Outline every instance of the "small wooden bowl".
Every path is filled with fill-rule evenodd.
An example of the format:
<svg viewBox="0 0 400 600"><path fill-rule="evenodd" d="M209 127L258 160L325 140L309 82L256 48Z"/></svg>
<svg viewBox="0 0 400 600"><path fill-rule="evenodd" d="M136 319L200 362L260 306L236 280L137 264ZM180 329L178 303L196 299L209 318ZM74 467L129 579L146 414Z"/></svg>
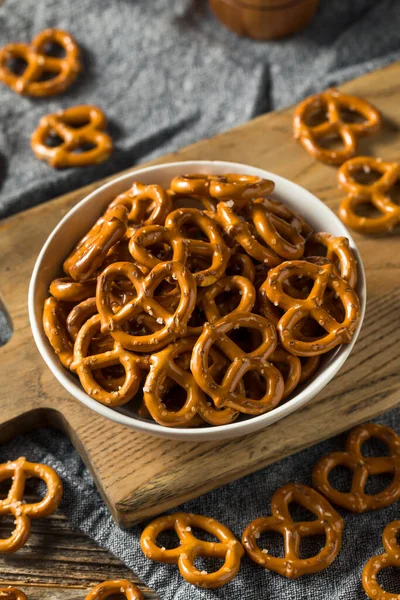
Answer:
<svg viewBox="0 0 400 600"><path fill-rule="evenodd" d="M256 39L275 39L290 35L304 28L314 16L320 0L209 0L210 7L221 22L238 34Z"/></svg>

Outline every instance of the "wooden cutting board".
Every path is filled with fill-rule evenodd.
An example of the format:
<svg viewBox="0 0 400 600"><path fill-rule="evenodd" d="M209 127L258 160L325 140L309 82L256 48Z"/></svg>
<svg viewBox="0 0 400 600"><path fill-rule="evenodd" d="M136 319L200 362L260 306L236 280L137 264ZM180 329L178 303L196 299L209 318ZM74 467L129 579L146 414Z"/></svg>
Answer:
<svg viewBox="0 0 400 600"><path fill-rule="evenodd" d="M15 330L11 340L0 349L0 431L1 442L33 427L48 425L59 427L68 434L95 478L101 492L115 519L124 526L154 515L287 456L396 406L400 400L400 241L399 232L380 238L368 238L354 235L366 267L368 286L368 308L363 330L351 356L337 376L320 395L302 409L264 430L240 439L225 442L187 443L154 438L126 429L95 414L68 395L57 382L40 357L31 336L27 310L27 291L33 264L45 239L64 214L78 201L103 182L98 182L3 221L0 225L0 289ZM218 159L241 162L270 170L297 182L318 196L335 210L343 194L337 189L336 169L316 162L291 138L292 109L287 109L262 116L240 127L211 139L205 140L153 162L175 161L189 159ZM381 110L385 118L383 131L362 141L362 152L377 155L389 160L400 160L400 62L341 86L344 91L365 97Z"/></svg>

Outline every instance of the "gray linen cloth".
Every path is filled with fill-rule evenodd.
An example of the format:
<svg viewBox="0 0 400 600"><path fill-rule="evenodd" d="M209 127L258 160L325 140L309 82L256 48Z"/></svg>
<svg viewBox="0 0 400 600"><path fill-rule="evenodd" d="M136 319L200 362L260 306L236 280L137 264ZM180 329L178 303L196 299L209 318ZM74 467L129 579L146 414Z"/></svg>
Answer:
<svg viewBox="0 0 400 600"><path fill-rule="evenodd" d="M58 26L71 32L82 47L85 71L66 94L48 99L22 98L0 85L0 217L4 217L116 171L245 122L257 114L292 103L309 94L400 58L400 4L398 0L323 0L316 18L307 30L294 37L280 42L259 43L237 37L220 26L209 13L205 0L72 0L63 3L50 0L6 0L0 11L0 45L16 40L27 41L45 27ZM198 590L183 581L176 567L153 563L144 558L139 548L140 525L124 532L116 527L96 491L92 479L69 441L57 431L40 430L0 446L0 462L22 455L54 466L64 480L65 494L61 507L74 527L79 528L119 558L167 600L208 599L250 600L365 599L361 586L361 568L370 556L382 552L381 534L385 525L398 516L398 505L362 516L342 512L346 520L342 553L327 571L292 582L256 566L246 557L236 580L220 590ZM29 146L30 135L42 115L79 103L97 103L107 114L116 149L110 161L95 167L57 172L34 158ZM268 514L270 497L277 488L290 480L310 484L311 465L325 452L342 447L343 437L332 440L190 502L181 509L209 515L224 522L238 537L251 519ZM400 431L399 411L393 411L380 420ZM396 593L396 575L389 572L383 575L388 590ZM308 541L304 550L312 556L319 544ZM0 318L0 339L6 337L7 321ZM273 553L277 540L259 541Z"/></svg>

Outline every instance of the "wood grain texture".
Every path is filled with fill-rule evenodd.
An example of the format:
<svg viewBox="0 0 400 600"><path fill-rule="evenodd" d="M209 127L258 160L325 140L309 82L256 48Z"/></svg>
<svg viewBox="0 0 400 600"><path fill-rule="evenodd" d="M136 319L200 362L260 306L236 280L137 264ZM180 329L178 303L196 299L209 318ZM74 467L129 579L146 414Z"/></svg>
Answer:
<svg viewBox="0 0 400 600"><path fill-rule="evenodd" d="M33 343L28 322L26 301L29 278L34 261L49 232L73 205L102 182L97 183L4 221L0 227L0 283L3 299L13 321L14 334L9 343L0 350L0 400L2 408L0 419L0 434L2 440L37 425L52 424L67 432L93 474L101 492L115 519L124 526L161 512L318 442L387 410L398 404L400 384L400 334L398 310L400 298L400 265L399 238L396 234L380 238L354 236L362 254L367 273L369 299L364 327L352 355L336 377L321 394L301 410L261 432L233 441L205 443L189 443L157 439L122 428L93 413L73 399L63 390L42 361ZM209 140L204 140L153 163L188 159L218 159L242 162L267 169L296 181L323 199L331 208L336 209L342 194L336 187L336 169L316 162L291 137L292 110L288 109L260 117L236 129ZM385 122L382 132L361 142L361 150L392 160L400 160L400 63L368 75L341 87L344 91L365 97L383 111ZM214 468L205 470L204 464L212 464Z"/></svg>
<svg viewBox="0 0 400 600"><path fill-rule="evenodd" d="M128 579L139 586L146 600L158 600L158 596L146 586L128 569L106 551L100 548L83 534L73 530L64 516L57 511L54 515L46 518L32 521L32 533L27 545L13 555L0 556L0 587L12 585L24 591L29 600L84 600L90 589L101 582L110 579ZM0 538L8 535L10 530L2 518L0 525ZM34 502L37 498L28 496L27 501Z"/></svg>

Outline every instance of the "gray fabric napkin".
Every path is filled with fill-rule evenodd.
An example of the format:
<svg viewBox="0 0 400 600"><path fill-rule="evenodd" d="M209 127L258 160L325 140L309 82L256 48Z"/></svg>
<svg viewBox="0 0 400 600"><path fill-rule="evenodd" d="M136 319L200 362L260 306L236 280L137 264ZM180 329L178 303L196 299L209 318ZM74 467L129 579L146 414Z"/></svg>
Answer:
<svg viewBox="0 0 400 600"><path fill-rule="evenodd" d="M51 198L106 175L212 135L244 122L260 113L294 103L306 95L400 58L400 4L398 0L322 0L317 16L308 29L292 38L276 42L262 43L238 37L226 29L209 13L206 0L72 0L65 2L50 0L6 0L0 8L0 46L16 40L28 42L45 27L61 27L73 34L82 49L84 70L75 84L65 94L45 99L19 97L4 85L0 85L0 218ZM109 161L94 167L56 171L33 156L29 140L41 116L75 104L94 103L104 110L109 120L109 129L115 144L114 154Z"/></svg>
<svg viewBox="0 0 400 600"><path fill-rule="evenodd" d="M259 43L239 38L223 28L208 12L206 0L113 0L71 0L67 3L48 0L6 0L0 10L0 45L16 40L27 41L44 28L54 26L64 28L73 33L82 49L85 71L64 95L47 99L20 98L4 86L0 85L0 217L6 216L106 175L242 123L260 113L295 102L310 93L351 78L400 58L400 5L398 0L322 0L317 17L307 30L292 38L278 42ZM122 532L116 527L96 491L92 479L69 441L57 431L40 430L0 446L0 462L25 454L30 460L48 463L57 469L65 484L65 493L61 508L68 516L73 526L82 530L122 560L159 593L164 600L211 599L247 600L364 599L360 578L363 565L371 555L382 552L381 534L385 525L398 516L398 506L359 516L343 512L346 521L342 551L332 567L320 574L290 581L255 565L245 557L238 578L221 590L199 590L185 583L174 566L156 564L145 559L139 548L140 526ZM30 150L29 139L41 116L64 107L84 103L96 103L106 112L116 151L109 161L99 166L57 172L35 158ZM222 521L239 537L248 522L258 516L268 514L270 498L275 489L291 480L310 484L311 468L317 458L327 451L342 448L342 438L334 439L188 503L182 509L209 515ZM380 421L400 429L399 411L393 411ZM0 339L6 338L7 322L0 318ZM394 585L395 575L385 575L387 585ZM317 547L311 542L306 549L311 554ZM272 553L275 547L270 539L269 548Z"/></svg>

